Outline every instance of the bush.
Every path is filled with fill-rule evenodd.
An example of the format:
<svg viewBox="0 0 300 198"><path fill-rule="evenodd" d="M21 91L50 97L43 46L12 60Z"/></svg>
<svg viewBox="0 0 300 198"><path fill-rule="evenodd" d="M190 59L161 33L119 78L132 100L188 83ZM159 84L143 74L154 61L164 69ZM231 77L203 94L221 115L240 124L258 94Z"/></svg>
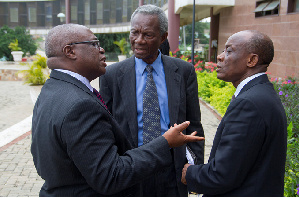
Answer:
<svg viewBox="0 0 300 198"><path fill-rule="evenodd" d="M285 172L285 185L284 196L289 197L300 196L296 194L299 183L299 85L296 79L291 77L282 80L275 78L271 78L270 80L273 84L275 89L279 95L285 109L286 114L287 118L287 122L289 125L288 130L287 154Z"/></svg>
<svg viewBox="0 0 300 198"><path fill-rule="evenodd" d="M224 115L231 100L231 98L235 91L235 89L232 84L218 79L216 71L211 72L203 71L205 72L196 71L197 75L198 87L198 95L205 101L211 104L222 116Z"/></svg>
<svg viewBox="0 0 300 198"><path fill-rule="evenodd" d="M26 29L25 27L18 26L13 29L12 29L5 25L6 26L1 27L0 30L0 58L5 56L6 57L12 62L13 58L11 54L11 49L8 48L9 44L13 42L17 39L18 41L18 45L26 55L27 51L30 55L34 55L37 49L37 47L33 38Z"/></svg>
<svg viewBox="0 0 300 198"><path fill-rule="evenodd" d="M46 81L48 77L47 74L44 73L44 71L47 67L46 62L47 59L46 58L41 56L42 55L37 55L35 58L37 59L33 62L28 70L23 70L19 72L22 73L25 75L25 83L27 83L33 85L43 85Z"/></svg>

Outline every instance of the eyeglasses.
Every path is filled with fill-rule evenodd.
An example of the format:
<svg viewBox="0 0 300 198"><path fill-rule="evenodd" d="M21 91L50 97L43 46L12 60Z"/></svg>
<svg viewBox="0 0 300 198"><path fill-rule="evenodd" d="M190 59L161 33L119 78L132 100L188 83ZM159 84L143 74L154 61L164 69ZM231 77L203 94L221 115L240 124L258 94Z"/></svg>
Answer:
<svg viewBox="0 0 300 198"><path fill-rule="evenodd" d="M98 40L93 40L95 41L90 41L76 42L68 44L68 45L81 44L90 44L94 46L94 47L100 51L101 47L100 46L100 41Z"/></svg>

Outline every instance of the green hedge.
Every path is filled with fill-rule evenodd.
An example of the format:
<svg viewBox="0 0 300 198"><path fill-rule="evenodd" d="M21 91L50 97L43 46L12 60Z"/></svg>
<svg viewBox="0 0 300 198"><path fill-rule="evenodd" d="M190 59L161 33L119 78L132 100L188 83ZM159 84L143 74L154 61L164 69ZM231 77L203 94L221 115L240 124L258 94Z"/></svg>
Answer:
<svg viewBox="0 0 300 198"><path fill-rule="evenodd" d="M197 75L198 85L198 94L203 100L207 102L217 110L223 117L231 100L231 98L235 91L235 89L231 83L225 82L221 80L217 79L217 75L216 71L210 72L205 71L203 72L196 71Z"/></svg>

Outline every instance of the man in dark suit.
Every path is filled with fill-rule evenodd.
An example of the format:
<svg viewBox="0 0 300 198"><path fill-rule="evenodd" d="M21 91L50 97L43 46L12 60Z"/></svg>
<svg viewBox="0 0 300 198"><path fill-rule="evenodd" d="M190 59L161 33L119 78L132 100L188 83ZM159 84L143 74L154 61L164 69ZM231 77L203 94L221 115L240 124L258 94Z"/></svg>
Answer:
<svg viewBox="0 0 300 198"><path fill-rule="evenodd" d="M110 65L107 69L106 74L100 77L100 92L110 111L119 123L128 140L136 147L143 145L144 138L143 134L144 130L144 116L147 116L143 109L143 94L147 93L146 88L148 71L146 69L150 64L153 68L152 75L156 85L160 112L160 122L158 123L162 135L169 126L187 120L191 122L190 127L184 132L187 134L197 131L199 136L204 136L201 120L198 93L198 87L196 74L193 65L180 59L170 57L163 55L159 50L160 45L167 39L168 22L163 10L153 5L144 5L136 9L131 18L131 22L130 41L134 56L121 62ZM164 170L144 181L143 192L143 196L187 196L188 192L186 186L181 183L181 172L184 165L187 161L186 156L186 146L182 146L171 150L173 153L174 163ZM189 148L196 156L197 163L203 163L204 159L204 142L188 144Z"/></svg>
<svg viewBox="0 0 300 198"><path fill-rule="evenodd" d="M182 145L190 141L194 141L204 139L193 135L185 135L180 132L190 124L188 122L175 126L153 141L137 149L133 149L134 145L128 140L116 121L106 107L99 93L91 87L90 81L105 73L106 69L104 50L100 47L100 43L92 32L84 26L73 24L64 24L50 29L45 42L45 50L48 58L47 63L48 67L53 70L43 87L34 108L32 122L32 141L31 150L35 166L39 175L45 180L40 192L40 196L86 196L140 196L139 182L146 177L168 166L173 162L170 148Z"/></svg>
<svg viewBox="0 0 300 198"><path fill-rule="evenodd" d="M182 177L182 182L187 184L189 190L208 196L248 196L252 197L257 196L266 196L270 197L277 196L283 196L284 188L284 179L287 141L287 124L285 112L279 97L275 91L266 74L267 68L273 59L274 53L274 48L271 39L266 35L260 32L251 30L245 30L232 35L226 42L224 51L217 57L218 61L217 66L217 77L227 82L231 82L237 88L232 101L229 106L217 130L208 163L199 165L185 165Z"/></svg>

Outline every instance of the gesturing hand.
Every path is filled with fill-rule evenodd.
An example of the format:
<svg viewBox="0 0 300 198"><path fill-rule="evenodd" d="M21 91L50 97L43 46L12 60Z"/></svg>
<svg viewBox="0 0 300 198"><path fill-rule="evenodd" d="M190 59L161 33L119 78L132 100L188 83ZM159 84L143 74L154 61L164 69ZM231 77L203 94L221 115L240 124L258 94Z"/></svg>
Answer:
<svg viewBox="0 0 300 198"><path fill-rule="evenodd" d="M181 132L184 130L189 126L190 122L188 121L178 125L176 124L172 127L165 133L163 135L166 139L168 142L170 148L177 147L181 146L189 142L194 142L201 141L205 139L204 137L194 136L198 133L196 131L194 132L190 135L185 135Z"/></svg>

